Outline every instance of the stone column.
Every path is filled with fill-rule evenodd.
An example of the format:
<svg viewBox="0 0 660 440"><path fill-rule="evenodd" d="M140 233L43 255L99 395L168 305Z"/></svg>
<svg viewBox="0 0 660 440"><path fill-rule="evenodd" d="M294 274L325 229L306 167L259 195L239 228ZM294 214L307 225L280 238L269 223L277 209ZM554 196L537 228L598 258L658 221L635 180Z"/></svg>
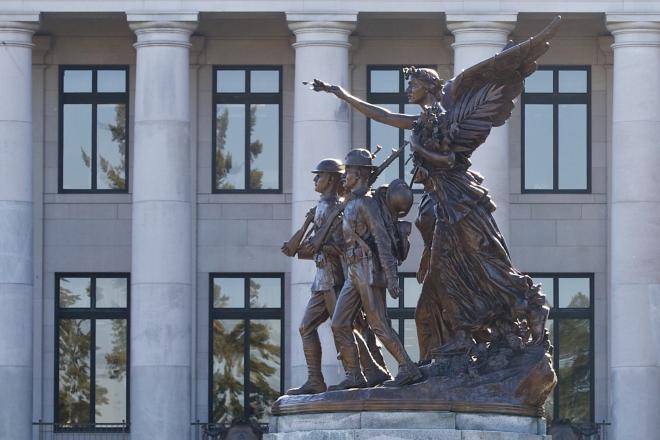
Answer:
<svg viewBox="0 0 660 440"><path fill-rule="evenodd" d="M517 14L447 14L447 26L454 36L455 41L452 45L454 52L454 75L458 75L462 71L481 61L491 57L501 50L507 44L509 35L516 25ZM509 231L510 159L509 130L508 123L503 126L492 129L487 141L476 150L471 159L473 164L472 169L482 174L485 178L484 184L497 206L494 217L505 239L509 239Z"/></svg>
<svg viewBox="0 0 660 440"><path fill-rule="evenodd" d="M33 206L32 119L32 37L38 25L38 14L9 16L2 14L0 18L0 101L0 391L0 440L31 439L32 426L33 334Z"/></svg>
<svg viewBox="0 0 660 440"><path fill-rule="evenodd" d="M660 147L658 141L660 137L660 15L646 21L637 13L634 17L607 15L608 27L614 37L612 141L611 160L611 190L609 194L610 223L609 242L610 279L610 346L610 403L611 431L613 439L655 438L660 430L660 334Z"/></svg>
<svg viewBox="0 0 660 440"><path fill-rule="evenodd" d="M294 45L295 53L294 113L292 205L292 226L294 230L300 227L307 211L318 201L318 194L314 191L313 176L310 172L321 159L331 157L343 159L350 148L349 106L333 95L315 92L303 85L301 81L310 81L316 78L345 87L349 85L349 38L357 19L356 14L326 14L322 15L306 14L287 14L287 21L296 38ZM307 370L298 329L310 292L310 287L315 271L314 262L293 259L291 267L291 300L287 306L287 311L291 317L289 336L291 342L290 373L291 386L299 386L306 380ZM323 354L323 371L327 382L336 383L340 376L333 339L328 326L324 325L320 332Z"/></svg>
<svg viewBox="0 0 660 440"><path fill-rule="evenodd" d="M128 19L137 37L136 82L135 105L132 226L131 325L131 438L137 440L157 439L177 440L189 438L191 417L192 278L191 267L192 252L191 211L189 64L190 37L196 25L197 14L129 15Z"/></svg>

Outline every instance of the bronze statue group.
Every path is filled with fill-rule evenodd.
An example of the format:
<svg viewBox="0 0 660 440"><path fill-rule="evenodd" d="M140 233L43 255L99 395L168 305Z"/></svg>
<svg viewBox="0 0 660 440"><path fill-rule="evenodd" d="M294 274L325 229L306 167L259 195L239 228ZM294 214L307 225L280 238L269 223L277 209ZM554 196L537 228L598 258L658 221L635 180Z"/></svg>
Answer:
<svg viewBox="0 0 660 440"><path fill-rule="evenodd" d="M409 101L421 106L421 115L398 114L360 100L338 86L314 80L313 89L334 94L371 119L395 127L412 130L410 144L414 166L413 181L424 186L415 223L425 245L416 279L423 287L415 313L421 359L414 363L386 318L386 290L396 299L399 293L397 268L407 256L410 223L398 220L407 214L413 203L412 189L401 179L375 190L371 186L382 169L374 165L372 152L362 148L351 150L343 161L324 158L313 171L315 190L322 195L301 229L282 247L285 254L314 260L317 268L310 299L300 328L309 375L303 386L286 391L290 395L379 386L399 387L425 380L419 366L432 364L443 365L443 361L459 355L469 365L487 361L490 369L496 369L504 353L520 353L532 345L552 350L545 326L549 310L539 285L513 267L506 244L492 216L495 206L482 182L484 178L470 168L470 155L485 141L492 127L502 126L511 114L514 99L521 93L524 79L536 70L536 59L546 52L558 23L557 19L538 35L517 45L510 44L499 53L444 82L433 69L409 67L404 70ZM316 328L330 318L335 344L346 374L342 382L327 388L321 372L321 348ZM384 363L376 337L399 363L398 374L393 379Z"/></svg>

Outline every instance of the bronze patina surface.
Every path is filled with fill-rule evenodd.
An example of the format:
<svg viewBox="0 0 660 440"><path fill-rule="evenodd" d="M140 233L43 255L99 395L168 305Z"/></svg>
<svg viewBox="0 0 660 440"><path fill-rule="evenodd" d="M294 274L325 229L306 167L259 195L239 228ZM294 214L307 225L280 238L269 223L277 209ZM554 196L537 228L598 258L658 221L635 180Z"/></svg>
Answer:
<svg viewBox="0 0 660 440"><path fill-rule="evenodd" d="M493 127L502 126L511 115L515 98L521 93L524 79L536 71L536 60L548 50L550 41L559 24L559 16L539 34L519 44L510 43L500 53L469 68L446 82L433 69L409 67L403 70L410 83L406 91L410 102L420 105L420 115L397 114L349 95L343 88L314 79L313 90L332 93L375 121L412 131L411 149L414 168L412 180L423 184L424 192L416 223L426 245L416 278L423 286L416 313L421 357L419 364L412 364L403 347L392 339L393 330L383 327L384 289L397 296L396 267L406 256L401 238L400 210L389 203L386 188L383 199L369 189L369 173L357 169L375 169L363 149L364 163L360 163L354 149L346 158L353 161L351 176L343 220L343 258L349 268L332 321L336 344L348 376L336 390L314 395L283 396L273 406L274 415L307 412L359 410L441 410L491 412L522 415L542 415L544 401L557 383L551 360L552 348L546 326L549 309L540 286L514 267L506 244L491 213L496 209L483 183L483 177L471 169L470 156L486 139ZM367 389L358 360L358 351L351 333L352 320L361 307L366 311L367 323L401 365L396 379L379 387ZM378 210L378 200L384 200L385 209Z"/></svg>

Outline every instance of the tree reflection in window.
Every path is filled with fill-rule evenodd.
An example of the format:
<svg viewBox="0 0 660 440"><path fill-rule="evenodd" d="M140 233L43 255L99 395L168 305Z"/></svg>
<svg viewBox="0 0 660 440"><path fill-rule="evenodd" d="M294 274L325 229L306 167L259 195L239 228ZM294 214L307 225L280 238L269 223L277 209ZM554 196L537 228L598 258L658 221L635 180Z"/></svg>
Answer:
<svg viewBox="0 0 660 440"><path fill-rule="evenodd" d="M593 276L589 274L537 274L532 276L536 282L541 282L548 299L548 303L552 306L548 326L550 336L554 346L553 361L558 378L557 386L545 405L545 415L550 425L555 420L568 420L573 423L593 423L593 344L592 340L593 312Z"/></svg>
<svg viewBox="0 0 660 440"><path fill-rule="evenodd" d="M281 68L255 68L217 67L215 71L214 116L215 133L214 140L213 191L281 191L280 163L281 159L281 89L280 84Z"/></svg>
<svg viewBox="0 0 660 440"><path fill-rule="evenodd" d="M85 424L91 427L96 423L117 423L127 420L128 384L127 372L128 360L128 280L126 275L105 275L97 277L83 274L60 274L56 276L57 282L57 333L56 346L58 373L56 380L57 391L56 400L56 422L65 425ZM103 296L113 304L124 304L124 307L104 307L99 300L101 287L103 286Z"/></svg>
<svg viewBox="0 0 660 440"><path fill-rule="evenodd" d="M282 353L283 343L281 331L282 321L281 297L282 293L282 276L274 274L260 274L253 277L235 274L211 275L212 295L211 301L212 329L211 391L210 422L227 422L242 417L249 417L266 424L269 413L269 407L282 393Z"/></svg>
<svg viewBox="0 0 660 440"><path fill-rule="evenodd" d="M62 87L60 97L60 111L62 115L60 129L60 155L59 188L60 192L126 192L128 188L128 110L128 68L121 66L101 66L97 67L77 66L63 66L61 70Z"/></svg>

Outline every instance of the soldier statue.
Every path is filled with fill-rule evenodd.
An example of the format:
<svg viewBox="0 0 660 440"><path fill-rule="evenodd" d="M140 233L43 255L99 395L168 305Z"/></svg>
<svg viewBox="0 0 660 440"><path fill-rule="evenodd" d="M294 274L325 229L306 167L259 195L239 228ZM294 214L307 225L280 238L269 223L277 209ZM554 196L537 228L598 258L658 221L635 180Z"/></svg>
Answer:
<svg viewBox="0 0 660 440"><path fill-rule="evenodd" d="M314 259L317 269L311 288L311 296L308 303L299 329L308 370L308 380L300 387L290 389L285 393L289 395L314 394L325 392L327 388L321 369L321 346L317 329L324 322L333 316L338 292L344 282L344 273L343 254L344 242L341 229L341 216L342 206L339 194L344 166L341 161L334 159L323 159L313 171L315 191L321 194L318 204L308 214L304 225L290 240L283 245L282 250L287 256L293 256L297 253L300 259ZM370 386L378 385L391 378L373 334L368 327L360 312L351 323L351 333L356 328L354 337L358 344L360 353L359 358ZM310 224L314 224L309 234L305 234Z"/></svg>
<svg viewBox="0 0 660 440"><path fill-rule="evenodd" d="M346 155L344 183L347 199L342 223L347 269L347 276L338 299L332 321L332 328L336 345L346 373L345 379L335 386L331 386L328 390L340 390L352 388L363 388L369 385L360 367L358 348L355 344L352 327L356 316L362 309L366 315L367 322L375 334L399 364L399 372L395 379L383 383L384 386L402 386L419 380L422 376L417 366L413 363L395 332L391 327L386 317L385 288L389 290L392 297L397 298L399 293L397 267L398 259L393 253L393 245L381 212L381 208L371 192L370 179L376 168L372 163L372 153L365 149L354 149Z"/></svg>

